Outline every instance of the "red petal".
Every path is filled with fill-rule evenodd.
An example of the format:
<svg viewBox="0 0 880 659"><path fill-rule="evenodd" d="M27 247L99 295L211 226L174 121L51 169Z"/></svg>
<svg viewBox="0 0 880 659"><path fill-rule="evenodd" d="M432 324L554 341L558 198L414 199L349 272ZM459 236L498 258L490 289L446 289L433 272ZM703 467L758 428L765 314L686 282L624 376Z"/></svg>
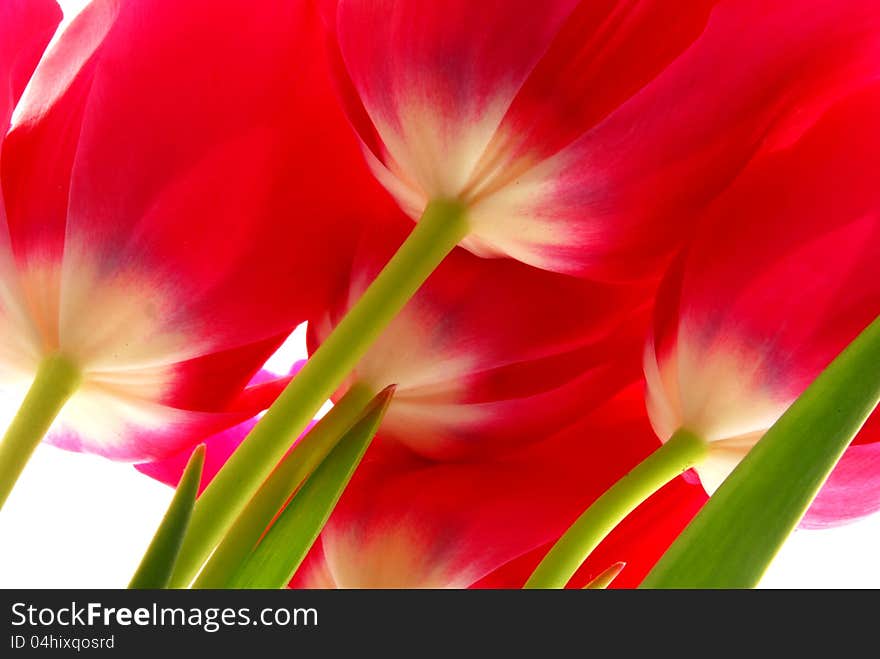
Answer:
<svg viewBox="0 0 880 659"><path fill-rule="evenodd" d="M2 35L0 42L0 121L0 128L5 135L12 112L31 76L37 64L62 17L61 11L55 0L6 0L0 7L0 31Z"/></svg>
<svg viewBox="0 0 880 659"><path fill-rule="evenodd" d="M500 131L510 141L505 146L536 159L549 157L595 126L654 79L699 37L717 0L699 0L674 5L664 0L630 3L617 0L581 1L561 27L550 47L524 82L506 115Z"/></svg>
<svg viewBox="0 0 880 659"><path fill-rule="evenodd" d="M7 217L13 250L22 268L39 261L60 261L63 251L71 171L77 147L81 124L95 64L95 54L114 22L118 9L117 0L94 0L79 13L44 57L18 107L16 121L3 146L2 183L7 205Z"/></svg>
<svg viewBox="0 0 880 659"><path fill-rule="evenodd" d="M269 406L289 382L303 362L298 362L287 376L275 376L261 371L245 389L241 383L233 397L227 389L204 387L204 381L215 382L218 370L233 384L241 380L240 373L249 373L251 362L266 352L266 345L256 345L179 365L180 391L179 398L158 402L145 397L127 396L85 386L86 391L79 393L75 404L69 404L47 437L47 442L64 449L95 453L111 459L126 461L163 460L180 453L179 467L184 467L193 449L206 438L249 421ZM245 436L242 432L235 441L233 432L226 435L225 445L234 447ZM220 462L225 461L227 455L215 458ZM218 452L209 446L209 454Z"/></svg>
<svg viewBox="0 0 880 659"><path fill-rule="evenodd" d="M171 447L162 458L134 465L139 471L173 487L177 485L196 445L203 442L206 446L206 460L199 491L203 490L247 435L256 423L255 414L268 408L306 362L302 360L294 363L289 373L280 377L266 370L261 370L251 378L249 386L234 400L225 402L226 414L205 415L204 420L208 422L200 429L195 427L181 434L178 442L165 442ZM235 369L234 355L225 355L218 362L202 361L196 367L200 372L192 377L197 380L202 376L209 377L213 369ZM207 405L218 406L218 401L207 401ZM132 445L137 447L141 444L136 441Z"/></svg>

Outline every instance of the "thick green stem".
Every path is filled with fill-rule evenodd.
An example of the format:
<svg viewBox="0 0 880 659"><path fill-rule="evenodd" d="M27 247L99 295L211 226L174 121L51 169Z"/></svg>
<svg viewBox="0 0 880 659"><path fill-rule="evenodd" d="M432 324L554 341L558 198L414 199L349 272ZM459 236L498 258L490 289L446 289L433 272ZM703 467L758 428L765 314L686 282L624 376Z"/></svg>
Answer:
<svg viewBox="0 0 880 659"><path fill-rule="evenodd" d="M526 588L563 588L590 554L610 532L638 506L667 483L702 460L708 454L708 443L691 432L681 429L676 432L663 446L649 456L603 494L583 513L557 542L540 563L525 585Z"/></svg>
<svg viewBox="0 0 880 659"><path fill-rule="evenodd" d="M281 462L251 500L216 549L194 583L195 588L225 588L230 578L255 546L268 526L294 493L335 447L340 438L353 426L375 395L371 388L363 384L356 383Z"/></svg>
<svg viewBox="0 0 880 659"><path fill-rule="evenodd" d="M172 581L172 586L182 586L189 583L211 551L319 408L341 384L385 328L398 313L450 251L467 235L469 229L464 206L458 202L439 200L430 203L409 237L366 291L283 392L216 476L197 502Z"/></svg>
<svg viewBox="0 0 880 659"><path fill-rule="evenodd" d="M77 389L81 381L81 372L72 361L61 355L52 355L42 360L34 380L23 402L0 444L0 509L2 507L33 452L44 436L63 407Z"/></svg>

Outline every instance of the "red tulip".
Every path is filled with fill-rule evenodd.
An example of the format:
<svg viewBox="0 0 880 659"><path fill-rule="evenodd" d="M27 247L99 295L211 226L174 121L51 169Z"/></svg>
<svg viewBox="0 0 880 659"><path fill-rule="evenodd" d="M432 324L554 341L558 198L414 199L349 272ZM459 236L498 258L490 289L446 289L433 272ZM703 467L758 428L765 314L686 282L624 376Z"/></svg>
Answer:
<svg viewBox="0 0 880 659"><path fill-rule="evenodd" d="M682 241L693 215L725 185L756 150L782 147L834 98L877 74L880 57L880 7L872 0L837 1L833 0L710 0L682 3L653 0L635 3L612 0L504 0L424 2L420 0L342 0L326 3L342 94L373 171L409 215L417 219L431 199L455 198L467 205L470 234L461 245L481 256L508 256L545 269L593 276L630 278L655 270Z"/></svg>
<svg viewBox="0 0 880 659"><path fill-rule="evenodd" d="M610 403L564 431L508 455L481 462L437 464L421 460L389 443L376 442L362 463L316 544L292 583L293 587L521 587L547 547L585 507L657 446L643 412L639 386L634 386ZM700 488L679 479L645 503L597 551L571 585L581 586L616 561L627 563L616 585L633 586L641 579L707 498Z"/></svg>
<svg viewBox="0 0 880 659"><path fill-rule="evenodd" d="M646 352L647 398L652 423L662 440L679 427L687 428L710 442L710 458L696 469L706 490L713 491L752 446L819 373L880 311L880 161L876 158L880 148L880 86L872 86L838 103L790 147L756 161L713 206L685 255L667 277L658 298L654 332ZM806 518L805 525L824 525L860 516L880 508L880 427L876 413L857 437Z"/></svg>
<svg viewBox="0 0 880 659"><path fill-rule="evenodd" d="M318 18L308 3L264 2L258 11L245 0L115 2L95 0L78 16L40 63L18 107L2 153L2 183L6 209L0 225L0 294L0 388L18 398L46 354L61 353L83 371L83 385L62 412L51 440L58 445L120 459L139 460L167 456L209 432L249 419L279 392L275 384L245 390L245 385L288 333L323 304L348 258L354 222L386 195L369 174L335 98L321 53L323 40Z"/></svg>
<svg viewBox="0 0 880 659"><path fill-rule="evenodd" d="M650 288L600 284L540 270L509 260L489 262L457 249L439 267L358 364L339 394L355 381L378 391L393 383L398 387L382 425L383 436L395 439L426 458L457 459L499 451L546 436L578 418L628 384L640 379L640 350L647 327ZM373 278L409 230L409 221L402 217L400 223L383 227L383 233L368 232L355 255L349 288L339 293L329 311L309 320L310 349L321 343Z"/></svg>

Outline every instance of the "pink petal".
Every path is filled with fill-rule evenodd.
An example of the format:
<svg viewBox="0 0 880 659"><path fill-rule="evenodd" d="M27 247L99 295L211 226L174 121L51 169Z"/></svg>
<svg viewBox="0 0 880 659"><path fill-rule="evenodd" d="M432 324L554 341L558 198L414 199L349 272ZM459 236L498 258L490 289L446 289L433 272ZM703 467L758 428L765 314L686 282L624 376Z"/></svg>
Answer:
<svg viewBox="0 0 880 659"><path fill-rule="evenodd" d="M875 412L861 431L854 444L849 447L807 512L800 525L803 528L828 528L859 519L880 510L880 414Z"/></svg>

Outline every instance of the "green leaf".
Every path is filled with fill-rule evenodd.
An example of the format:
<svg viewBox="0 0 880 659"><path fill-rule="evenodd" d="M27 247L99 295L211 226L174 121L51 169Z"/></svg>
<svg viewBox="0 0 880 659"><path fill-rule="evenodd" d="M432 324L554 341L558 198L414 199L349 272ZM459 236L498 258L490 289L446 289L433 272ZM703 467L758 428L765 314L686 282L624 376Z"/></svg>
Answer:
<svg viewBox="0 0 880 659"><path fill-rule="evenodd" d="M880 320L879 316L831 363L753 448L664 555L640 586L650 588L743 588L755 586L786 538L796 526L841 456L880 400Z"/></svg>
<svg viewBox="0 0 880 659"><path fill-rule="evenodd" d="M304 482L325 459L349 429L361 419L367 406L373 401L374 394L371 388L356 382L346 393L285 457L259 489L217 547L193 584L193 588L222 588L227 586L230 579L257 545L260 539L275 517L281 511Z"/></svg>
<svg viewBox="0 0 880 659"><path fill-rule="evenodd" d="M377 395L366 409L361 419L346 433L333 450L303 485L288 506L280 515L257 547L244 562L230 582L232 588L281 588L287 585L320 533L377 431L394 391L394 387L388 387Z"/></svg>
<svg viewBox="0 0 880 659"><path fill-rule="evenodd" d="M597 576L584 586L584 589L606 589L614 580L626 566L626 562L616 562Z"/></svg>
<svg viewBox="0 0 880 659"><path fill-rule="evenodd" d="M164 588L168 586L191 515L197 494L205 458L205 445L200 445L193 452L182 475L175 493L165 515L128 587L134 589Z"/></svg>

